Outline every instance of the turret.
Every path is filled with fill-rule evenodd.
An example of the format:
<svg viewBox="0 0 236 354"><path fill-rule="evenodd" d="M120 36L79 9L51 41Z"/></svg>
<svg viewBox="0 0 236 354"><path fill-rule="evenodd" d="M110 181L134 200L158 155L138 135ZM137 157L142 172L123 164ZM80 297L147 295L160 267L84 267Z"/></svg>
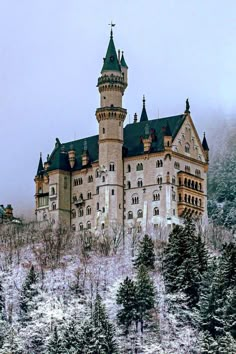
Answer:
<svg viewBox="0 0 236 354"><path fill-rule="evenodd" d="M124 56L124 52L122 50L122 54L120 62L121 67L121 71L122 71L124 77L124 81L127 87L128 83L128 67L125 60Z"/></svg>
<svg viewBox="0 0 236 354"><path fill-rule="evenodd" d="M123 125L127 112L122 106L122 98L127 86L127 66L124 60L124 55L120 61L117 55L113 38L112 28L110 38L100 77L99 76L97 85L100 95L100 106L96 111L96 117L99 124L99 164L107 171L106 175L102 174L102 183L98 189L103 191L99 194L98 201L101 210L104 210L102 216L102 224L108 223L112 220L119 224L123 224L123 186L124 182L123 177ZM84 158L84 164L88 157L85 153ZM111 23L111 27L115 25Z"/></svg>
<svg viewBox="0 0 236 354"><path fill-rule="evenodd" d="M145 101L146 103L145 96L143 96L143 106L141 115L140 120L140 122L147 121L148 121L148 118L146 110Z"/></svg>
<svg viewBox="0 0 236 354"><path fill-rule="evenodd" d="M208 163L209 160L209 149L207 141L205 134L205 133L204 131L203 142L202 140L202 145L204 152L205 158Z"/></svg>
<svg viewBox="0 0 236 354"><path fill-rule="evenodd" d="M82 165L83 167L88 165L89 161L89 157L87 145L87 141L85 138L84 143L84 144L82 156Z"/></svg>
<svg viewBox="0 0 236 354"><path fill-rule="evenodd" d="M75 160L75 151L73 147L73 144L70 145L70 150L68 152L69 163L72 170L74 167L76 158Z"/></svg>

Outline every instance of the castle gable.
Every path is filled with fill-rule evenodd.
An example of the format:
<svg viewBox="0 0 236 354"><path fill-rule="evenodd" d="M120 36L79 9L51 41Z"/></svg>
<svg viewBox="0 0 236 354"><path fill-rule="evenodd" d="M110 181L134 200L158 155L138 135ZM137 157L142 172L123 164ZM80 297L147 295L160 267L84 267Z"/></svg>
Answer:
<svg viewBox="0 0 236 354"><path fill-rule="evenodd" d="M194 158L205 163L206 162L203 148L197 132L190 115L187 115L173 142L173 150L186 156Z"/></svg>

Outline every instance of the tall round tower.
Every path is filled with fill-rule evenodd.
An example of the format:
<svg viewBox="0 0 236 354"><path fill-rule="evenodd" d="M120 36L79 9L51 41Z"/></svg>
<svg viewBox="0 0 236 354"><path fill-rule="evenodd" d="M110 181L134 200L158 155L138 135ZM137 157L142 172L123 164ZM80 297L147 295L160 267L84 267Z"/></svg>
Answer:
<svg viewBox="0 0 236 354"><path fill-rule="evenodd" d="M122 61L117 55L113 39L113 33L111 28L110 39L106 55L98 82L97 86L100 94L100 107L96 111L96 117L99 124L99 158L100 174L98 186L99 188L99 207L101 211L104 224L114 221L121 225L123 224L123 189L124 181L122 149L123 147L123 124L127 113L126 109L122 108L122 97L127 86L127 72L128 68L125 61L122 53Z"/></svg>

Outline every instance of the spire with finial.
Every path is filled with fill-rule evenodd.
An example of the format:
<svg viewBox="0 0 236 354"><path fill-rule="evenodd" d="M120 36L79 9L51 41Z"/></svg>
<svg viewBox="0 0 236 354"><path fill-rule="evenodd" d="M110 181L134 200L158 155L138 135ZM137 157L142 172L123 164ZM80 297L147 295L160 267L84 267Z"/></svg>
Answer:
<svg viewBox="0 0 236 354"><path fill-rule="evenodd" d="M134 123L137 123L137 113L135 113L134 116Z"/></svg>
<svg viewBox="0 0 236 354"><path fill-rule="evenodd" d="M113 39L113 32L112 27L114 27L116 25L111 22L111 24L108 24L111 26L110 39L106 55L104 59L103 67L102 68L101 73L103 73L105 71L116 71L121 72L121 70L119 62L117 55L116 50Z"/></svg>
<svg viewBox="0 0 236 354"><path fill-rule="evenodd" d="M147 121L148 121L148 118L145 105L146 99L145 101L145 97L143 94L143 106L141 115L140 122Z"/></svg>
<svg viewBox="0 0 236 354"><path fill-rule="evenodd" d="M39 165L38 163L37 175L39 175L43 174L44 171L42 159L42 152L40 152Z"/></svg>
<svg viewBox="0 0 236 354"><path fill-rule="evenodd" d="M120 62L122 67L129 69L128 68L128 67L125 60L124 56L124 52L122 51L121 61Z"/></svg>
<svg viewBox="0 0 236 354"><path fill-rule="evenodd" d="M190 109L189 98L187 98L186 101L186 106L184 114L185 112L185 114L189 114L190 113Z"/></svg>
<svg viewBox="0 0 236 354"><path fill-rule="evenodd" d="M209 149L207 141L205 134L205 133L204 131L203 137L202 146L204 150L205 151L209 151Z"/></svg>

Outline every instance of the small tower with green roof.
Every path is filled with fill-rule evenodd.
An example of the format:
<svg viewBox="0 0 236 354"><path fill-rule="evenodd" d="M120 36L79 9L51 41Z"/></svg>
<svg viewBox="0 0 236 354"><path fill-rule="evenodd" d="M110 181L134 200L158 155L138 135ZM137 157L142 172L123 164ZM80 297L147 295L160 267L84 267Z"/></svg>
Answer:
<svg viewBox="0 0 236 354"><path fill-rule="evenodd" d="M127 84L127 72L128 68L123 55L120 61L119 59L116 50L113 38L113 33L112 28L115 24L111 24L111 32L106 55L104 59L100 78L99 76L97 85L100 95L100 106L96 111L96 117L99 124L99 162L101 173L102 183L99 188L99 199L98 203L99 207L103 212L102 214L104 221L100 220L104 224L113 220L119 223L123 224L123 158L122 154L123 142L123 125L127 112L122 106L122 100Z"/></svg>

